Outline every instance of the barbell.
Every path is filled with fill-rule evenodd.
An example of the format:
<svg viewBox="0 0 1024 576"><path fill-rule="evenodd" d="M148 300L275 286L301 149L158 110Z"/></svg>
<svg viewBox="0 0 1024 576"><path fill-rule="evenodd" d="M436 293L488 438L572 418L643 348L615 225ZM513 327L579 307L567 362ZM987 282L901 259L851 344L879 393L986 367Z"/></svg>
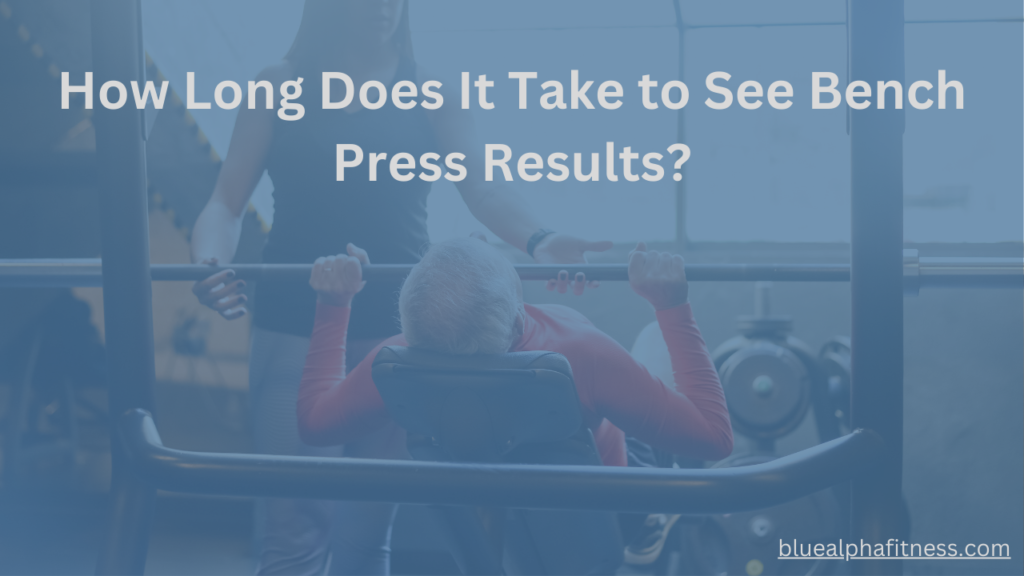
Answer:
<svg viewBox="0 0 1024 576"><path fill-rule="evenodd" d="M918 257L915 250L904 251L905 292L915 293L922 287L1023 288L1024 284L1024 258L954 258ZM793 282L842 282L850 280L850 266L846 264L797 264L687 263L686 268L687 279L693 281L770 281ZM100 259L0 259L0 287L59 287L102 286L102 263ZM153 281L193 281L203 279L221 270L233 269L236 278L247 280L307 281L313 268L311 264L235 264L224 267L189 264L151 264L151 276ZM521 264L514 266L522 280L552 280L564 269L572 279L578 273L583 273L588 280L611 281L628 281L627 265L623 264L584 264L562 265ZM409 273L412 264L372 264L363 267L364 278L371 281L382 280L400 281Z"/></svg>

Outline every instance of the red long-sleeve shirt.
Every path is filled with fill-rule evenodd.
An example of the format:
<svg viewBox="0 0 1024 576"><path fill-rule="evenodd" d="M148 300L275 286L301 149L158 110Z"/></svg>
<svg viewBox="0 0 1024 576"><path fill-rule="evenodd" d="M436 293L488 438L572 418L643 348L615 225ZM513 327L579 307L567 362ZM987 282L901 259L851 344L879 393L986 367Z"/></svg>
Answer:
<svg viewBox="0 0 1024 576"><path fill-rule="evenodd" d="M651 374L621 346L575 310L559 305L525 306L527 315L523 334L512 350L544 350L562 353L570 362L585 421L594 433L603 464L626 466L625 432L651 445L681 455L709 460L722 459L731 453L733 441L729 416L719 379L688 304L657 312L657 319L669 349L675 382L666 384ZM401 333L384 341L346 376L345 359L346 334L350 308L318 304L314 329L301 383L297 409L301 438L311 446L349 443L391 421L388 412L371 378L372 360L384 345L408 346Z"/></svg>

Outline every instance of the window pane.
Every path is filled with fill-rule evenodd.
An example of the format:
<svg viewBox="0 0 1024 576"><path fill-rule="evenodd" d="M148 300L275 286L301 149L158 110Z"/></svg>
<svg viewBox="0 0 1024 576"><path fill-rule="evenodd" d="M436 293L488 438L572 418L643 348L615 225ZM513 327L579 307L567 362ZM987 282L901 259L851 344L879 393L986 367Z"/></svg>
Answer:
<svg viewBox="0 0 1024 576"><path fill-rule="evenodd" d="M625 181L619 168L617 182L609 182L604 173L605 142L615 142L616 154L626 145L636 153L659 152L667 157L667 147L676 142L676 113L663 107L655 112L642 108L636 83L644 73L663 82L677 77L677 39L672 4L668 0L656 2L518 2L513 5L448 2L414 3L411 15L417 59L430 74L458 87L459 73L484 74L496 84L490 91L495 109L473 111L482 142L509 145L514 158L531 151L546 158L550 153L565 152L571 170L574 152L582 153L584 171L589 172L591 153L601 153L600 181L579 183L572 175L564 182L539 181L510 183L534 206L550 226L585 237L617 241L668 240L675 238L675 184L670 174L658 183ZM436 182L428 204L431 239L439 240L483 229L471 216L452 184ZM541 83L552 79L561 82L569 101L570 72L579 69L580 82L594 81L588 95L596 110L545 110L540 107ZM597 87L606 80L619 81L625 93L623 106L616 110L602 110L596 100ZM539 79L530 81L527 110L518 109L518 84L507 75L515 71L537 71ZM634 172L640 173L639 162L634 162Z"/></svg>
<svg viewBox="0 0 1024 576"><path fill-rule="evenodd" d="M831 71L838 75L841 89L848 81L844 0L776 4L682 2L687 26L683 48L684 79L690 89L683 140L693 152L684 170L688 237L698 241L847 241L849 237L849 150L845 105L832 110L810 110L810 72ZM412 3L411 17L417 60L430 75L457 89L460 71L483 74L496 83L490 91L495 110L473 110L482 142L508 144L515 158L526 152L553 153L582 153L586 169L592 152L604 153L605 142L668 156L667 147L677 141L677 113L663 107L653 112L641 108L636 82L643 73L662 83L678 76L678 42L672 1L480 3L464 0ZM965 110L906 110L905 157L905 235L908 241L980 242L1022 239L1022 122L1022 5L1018 2L963 3L910 0L906 4L906 83L924 79L935 85L939 68L965 87ZM286 52L297 27L302 1L144 0L145 47L180 95L186 71L196 72L197 93L208 96L221 79L243 83ZM552 227L583 236L621 241L675 238L675 182L669 176L655 183L620 181L576 182L513 182ZM568 93L572 68L595 86L608 79L622 83L626 102L619 110L543 110L539 108L540 82L558 79ZM704 105L706 76L715 70L732 74L727 86L734 92L742 81L757 80L765 91L774 80L788 80L794 87L793 107L774 111L766 102L756 111L734 105L720 112ZM437 182L429 201L431 235L437 240L481 229L450 182ZM237 110L191 110L215 150L224 157ZM509 71L537 71L540 77L531 83L528 111L516 108L517 84L506 76ZM271 184L265 176L252 200L266 222L272 222ZM920 23L929 20L1002 20L1002 22ZM740 23L772 26L720 27Z"/></svg>
<svg viewBox="0 0 1024 576"><path fill-rule="evenodd" d="M964 23L908 25L906 31L907 80L925 79L936 86L927 96L938 101L938 69L946 69L946 79L959 81L964 87L964 109L955 110L955 90L947 90L946 109L907 110L905 140L905 239L918 242L972 242L1021 241L1024 199L1022 125L1023 83L1021 3L1014 3L1015 23ZM908 10L908 18L932 19L944 14L936 10ZM959 18L975 16L962 9Z"/></svg>
<svg viewBox="0 0 1024 576"><path fill-rule="evenodd" d="M846 114L843 105L831 110L811 110L811 71L834 72L845 85L847 51L845 25L836 25L723 28L695 28L687 32L683 48L686 82L694 87L695 99L685 110L685 139L694 151L687 172L687 234L692 241L719 241L845 242L849 240L849 141L846 131ZM760 108L747 110L736 101L726 110L716 110L704 105L705 98L724 99L705 88L705 77L718 70L731 74L730 80L716 82L736 93L741 82L757 81L765 93L773 82L783 80L793 85L792 105L786 110L773 109L764 96ZM749 22L744 14L734 14L732 22ZM827 22L846 21L841 11Z"/></svg>
<svg viewBox="0 0 1024 576"><path fill-rule="evenodd" d="M744 110L736 104L719 112L695 102L686 108L686 140L694 150L687 174L687 234L697 241L781 241L806 242L849 241L849 150L845 104L833 110L810 109L810 72L831 71L838 75L841 89L846 86L846 31L844 25L723 28L701 26L753 22L785 22L784 12L792 12L792 22L845 22L843 2L822 2L818 18L809 18L805 7L768 14L731 16L719 5L685 12L694 19L683 44L686 79L701 103L708 93L702 86L708 73L720 70L733 74L727 85L735 92L740 82L756 79L765 89L773 80L790 80L796 94L793 107L782 112L764 105L758 110ZM904 83L905 239L912 242L984 242L1021 240L1024 203L1022 124L1022 5L1018 2L967 3L909 1L906 5L906 75ZM946 110L937 109L939 69L965 86L965 108L957 111L952 89ZM928 96L936 102L927 110L913 109L906 100L905 91L918 79L934 85ZM937 20L999 20L984 22L933 23Z"/></svg>

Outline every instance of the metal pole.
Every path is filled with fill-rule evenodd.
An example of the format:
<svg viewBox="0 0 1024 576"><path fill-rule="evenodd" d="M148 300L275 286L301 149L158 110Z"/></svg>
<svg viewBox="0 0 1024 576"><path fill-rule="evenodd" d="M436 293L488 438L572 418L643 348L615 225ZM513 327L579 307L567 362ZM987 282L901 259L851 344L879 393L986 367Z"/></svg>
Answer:
<svg viewBox="0 0 1024 576"><path fill-rule="evenodd" d="M112 475L110 521L96 567L97 574L142 574L144 570L155 491L135 473L116 432L117 417L132 408L153 409L152 390L155 373L154 368L146 170L143 113L130 104L116 111L96 106L95 121L101 233L104 311L111 422ZM94 84L96 91L108 80L117 80L129 88L131 80L142 82L143 60L139 0L93 0L91 14Z"/></svg>
<svg viewBox="0 0 1024 576"><path fill-rule="evenodd" d="M903 433L903 259L902 247L903 199L903 110L869 108L850 111L851 169L852 419L853 427L875 430L885 442L886 450L883 461L873 474L854 480L852 487L852 534L854 541L885 545L891 539L904 540L901 497ZM904 82L904 5L902 0L852 0L848 3L850 77L846 81L864 80L875 91L879 80ZM860 560L851 566L857 574L902 574L902 560Z"/></svg>
<svg viewBox="0 0 1024 576"><path fill-rule="evenodd" d="M306 457L183 451L164 447L154 423L146 412L134 409L121 417L123 440L139 469L161 489L186 493L446 505L696 514L724 514L766 508L790 501L871 472L885 446L873 431L859 430L764 464L718 469L679 469L633 467L446 462L350 458Z"/></svg>
<svg viewBox="0 0 1024 576"><path fill-rule="evenodd" d="M676 184L675 188L676 204L676 250L681 251L687 249L688 239L686 220L687 210L686 173L685 168L679 173L683 176ZM682 17L682 9L680 5L680 0L673 0L676 27L678 32L677 49L677 79L685 82L685 72L684 49L687 26ZM685 144L686 136L685 126L686 107L677 111L676 142Z"/></svg>

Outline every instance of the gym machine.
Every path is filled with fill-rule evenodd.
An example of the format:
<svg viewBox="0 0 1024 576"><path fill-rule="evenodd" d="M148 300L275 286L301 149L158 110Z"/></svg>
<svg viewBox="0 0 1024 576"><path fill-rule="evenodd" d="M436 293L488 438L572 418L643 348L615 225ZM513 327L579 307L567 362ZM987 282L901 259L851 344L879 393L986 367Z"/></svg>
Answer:
<svg viewBox="0 0 1024 576"><path fill-rule="evenodd" d="M793 318L771 313L771 282L755 283L754 315L738 317L739 334L723 343L711 354L719 373L735 433L748 439L752 447L740 448L729 457L713 465L711 469L734 468L768 463L778 459L776 441L794 432L812 411L820 442L827 442L849 430L850 339L840 336L828 340L817 355L806 343L792 335ZM777 559L779 541L826 545L848 536L849 515L840 504L849 500L849 485L841 484L774 507L731 514L713 515L679 523L671 542L678 548L680 572L698 574L832 574L844 566L834 560L817 559L801 564Z"/></svg>

